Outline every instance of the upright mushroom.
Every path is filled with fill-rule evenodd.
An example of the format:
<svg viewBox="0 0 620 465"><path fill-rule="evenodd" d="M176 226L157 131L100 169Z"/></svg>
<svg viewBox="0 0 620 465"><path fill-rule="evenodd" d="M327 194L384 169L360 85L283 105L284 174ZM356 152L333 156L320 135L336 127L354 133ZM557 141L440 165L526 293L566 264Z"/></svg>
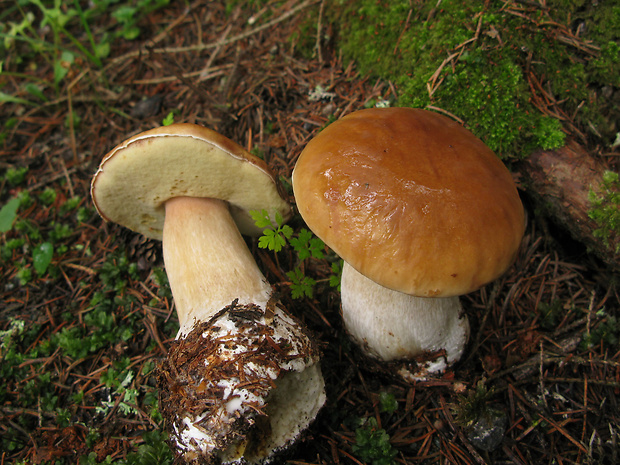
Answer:
<svg viewBox="0 0 620 465"><path fill-rule="evenodd" d="M293 173L293 188L299 211L311 230L345 260L340 287L344 324L352 337L368 354L385 361L418 359L417 368L411 369L409 364L400 364L402 375L410 379L441 371L461 357L468 339L469 325L457 296L476 290L503 274L514 260L524 232L524 211L510 173L496 155L481 141L459 124L437 113L411 108L377 108L357 111L331 124L310 141L300 155Z"/></svg>
<svg viewBox="0 0 620 465"><path fill-rule="evenodd" d="M274 296L271 287L255 262L241 234L259 235L248 211L263 209L289 218L291 209L278 190L273 176L265 163L217 132L192 124L175 124L141 133L120 144L105 156L92 181L91 194L97 210L105 220L119 223L150 238L163 239L164 261L180 323L180 330L160 374L162 409L168 421L174 448L189 463L259 463L267 461L297 439L314 418L326 399L317 350L301 323L286 312Z"/></svg>

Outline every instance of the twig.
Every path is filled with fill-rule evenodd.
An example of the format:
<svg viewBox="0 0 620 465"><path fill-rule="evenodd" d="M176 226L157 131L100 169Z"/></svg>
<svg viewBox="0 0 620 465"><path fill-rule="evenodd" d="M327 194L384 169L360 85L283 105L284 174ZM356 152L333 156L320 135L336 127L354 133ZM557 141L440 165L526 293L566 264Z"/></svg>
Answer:
<svg viewBox="0 0 620 465"><path fill-rule="evenodd" d="M447 116L463 125L466 123L461 119L452 113L442 108L431 105L427 105L425 109L432 110L445 114Z"/></svg>
<svg viewBox="0 0 620 465"><path fill-rule="evenodd" d="M444 78L440 79L437 84L437 80L442 71L445 66L456 58L456 62L463 53L466 45L476 41L479 37L482 23L482 15L479 16L476 30L473 37L463 42L454 48L455 51L448 56L440 65L427 82L427 88L430 99L443 81Z"/></svg>
<svg viewBox="0 0 620 465"><path fill-rule="evenodd" d="M446 404L442 395L439 399L442 408L441 410L448 423L455 432L461 441L465 446L472 457L481 465L486 465L487 462L484 459L475 449L468 439L464 435L462 428L457 426L448 406Z"/></svg>
<svg viewBox="0 0 620 465"><path fill-rule="evenodd" d="M538 414L539 417L550 424L559 432L565 437L572 443L579 448L580 451L587 454L587 448L579 441L574 438L558 423L553 420L548 416L544 416L540 414Z"/></svg>
<svg viewBox="0 0 620 465"><path fill-rule="evenodd" d="M393 54L396 55L402 37L408 28L413 10L413 8L411 8L408 13L406 21L404 26L400 33L393 50Z"/></svg>
<svg viewBox="0 0 620 465"><path fill-rule="evenodd" d="M68 169L64 172L58 173L51 177L43 180L37 183L27 187L26 190L30 191L30 192L34 191L40 187L51 183L59 179L74 173L77 171L77 168L73 167Z"/></svg>
<svg viewBox="0 0 620 465"><path fill-rule="evenodd" d="M321 0L321 4L320 4L317 23L316 45L315 46L317 51L317 55L319 63L323 62L321 42L322 19L325 5L325 0Z"/></svg>
<svg viewBox="0 0 620 465"><path fill-rule="evenodd" d="M76 143L74 123L74 117L72 101L71 92L70 86L67 90L67 98L69 126L70 142L71 149L73 154L73 162L76 163L78 162ZM63 167L66 174L66 168L63 162Z"/></svg>
<svg viewBox="0 0 620 465"><path fill-rule="evenodd" d="M226 74L225 70L232 67L233 63L229 63L210 69L208 74L202 74L206 71L204 67L202 70L181 74L182 78L189 79L197 77L197 82L202 82L222 76ZM145 79L139 79L132 81L132 84L137 85L154 85L163 83L172 82L179 80L179 76L176 75L172 76L168 76Z"/></svg>
<svg viewBox="0 0 620 465"><path fill-rule="evenodd" d="M264 24L250 30L234 36L221 42L219 40L215 42L204 44L201 43L193 45L181 47L175 47L153 48L149 52L153 54L171 54L205 50L215 48L221 45L227 45L242 40L280 23L306 8L317 3L320 0L307 0L287 11L280 16ZM119 66L117 64L140 55L145 50L139 49L113 59L109 61L107 65L101 70L104 73L113 67Z"/></svg>
<svg viewBox="0 0 620 465"><path fill-rule="evenodd" d="M72 181L67 170L66 164L62 158L59 158L63 174L67 182L67 187L69 191L71 198L75 197L75 194ZM75 150L75 136L73 130L71 131L72 137L72 147L74 151L74 160L77 160L77 154Z"/></svg>
<svg viewBox="0 0 620 465"><path fill-rule="evenodd" d="M455 52L451 54L445 59L443 61L437 69L429 79L427 83L427 90L429 94L429 98L432 98L433 95L443 81L443 77L438 83L436 82L444 67L451 61L462 53L462 51L458 51L460 52Z"/></svg>
<svg viewBox="0 0 620 465"><path fill-rule="evenodd" d="M543 402L545 407L548 408L547 400L546 398L544 384L544 352L543 341L541 340L539 344L540 351L539 358L539 378L540 396Z"/></svg>
<svg viewBox="0 0 620 465"><path fill-rule="evenodd" d="M209 97L205 90L195 85L193 81L185 77L182 72L178 71L183 68L182 67L173 56L164 55L164 57L168 63L177 79L194 92L196 96L200 97L203 102L207 102L209 99ZM152 54L152 49L149 49L149 54Z"/></svg>
<svg viewBox="0 0 620 465"><path fill-rule="evenodd" d="M484 329L489 316L492 310L496 299L500 289L501 285L499 281L497 281L492 285L491 292L485 306L485 312L481 322L478 326L476 333L476 338L472 345L472 348L467 356L466 361L471 360L473 356L477 353L479 347L480 347Z"/></svg>
<svg viewBox="0 0 620 465"><path fill-rule="evenodd" d="M211 71L211 67L215 59L223 47L227 37L230 32L232 25L228 25L218 42L217 45L207 61L207 62L199 74L201 82Z"/></svg>
<svg viewBox="0 0 620 465"><path fill-rule="evenodd" d="M233 83L236 75L239 68L240 59L241 55L241 47L238 45L236 49L235 56L232 68L228 74L227 78L225 80L224 85L221 91L221 95L226 99L228 98L230 92L233 87Z"/></svg>

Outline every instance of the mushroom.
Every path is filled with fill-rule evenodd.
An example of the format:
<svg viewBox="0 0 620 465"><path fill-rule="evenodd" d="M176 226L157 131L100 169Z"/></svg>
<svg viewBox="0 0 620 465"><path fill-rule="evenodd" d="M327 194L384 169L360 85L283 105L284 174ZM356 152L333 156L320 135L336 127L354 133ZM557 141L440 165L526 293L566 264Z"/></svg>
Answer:
<svg viewBox="0 0 620 465"><path fill-rule="evenodd" d="M474 291L501 276L514 261L524 230L524 211L510 173L496 155L480 140L459 124L435 112L409 108L375 108L356 111L331 124L310 141L300 155L293 172L293 188L299 212L311 230L345 261L341 281L341 301L344 324L353 339L368 355L383 361L417 360L418 364L398 362L400 374L410 380L441 372L461 357L469 336L469 325L458 296Z"/></svg>
<svg viewBox="0 0 620 465"><path fill-rule="evenodd" d="M168 422L173 449L189 463L263 463L297 440L315 417L325 400L324 382L320 371L318 350L302 323L286 312L254 260L241 234L256 235L261 233L252 220L249 211L262 209L290 218L290 207L278 190L276 181L265 163L219 133L194 124L175 124L141 133L120 144L105 156L92 181L91 194L99 214L107 221L113 221L150 238L162 240L164 260L180 324L180 329L159 372L162 410Z"/></svg>

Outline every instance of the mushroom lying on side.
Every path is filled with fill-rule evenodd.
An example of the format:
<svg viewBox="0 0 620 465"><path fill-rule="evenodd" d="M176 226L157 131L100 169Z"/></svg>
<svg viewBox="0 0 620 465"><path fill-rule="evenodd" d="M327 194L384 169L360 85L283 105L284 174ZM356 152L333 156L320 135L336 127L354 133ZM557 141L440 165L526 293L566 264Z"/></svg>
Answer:
<svg viewBox="0 0 620 465"><path fill-rule="evenodd" d="M289 315L273 296L271 287L255 262L241 234L260 235L249 214L251 210L265 210L290 217L290 207L280 194L266 164L220 134L194 124L176 124L144 132L125 141L106 155L92 181L91 193L95 206L103 218L155 239L163 239L164 260L180 323L179 333L160 372L162 410L168 422L173 447L188 463L262 463L295 441L315 417L325 400L324 384L319 365L319 354L301 322Z"/></svg>
<svg viewBox="0 0 620 465"><path fill-rule="evenodd" d="M456 122L434 112L408 108L376 108L357 111L331 124L310 141L299 157L293 173L293 187L298 209L310 229L345 260L341 283L342 312L346 328L355 341L370 355L385 361L418 359L419 365L412 370L409 363L401 364L400 374L409 379L420 378L443 369L461 357L468 339L469 326L457 296L476 290L503 274L514 260L524 231L524 212L517 190L506 167L485 144Z"/></svg>

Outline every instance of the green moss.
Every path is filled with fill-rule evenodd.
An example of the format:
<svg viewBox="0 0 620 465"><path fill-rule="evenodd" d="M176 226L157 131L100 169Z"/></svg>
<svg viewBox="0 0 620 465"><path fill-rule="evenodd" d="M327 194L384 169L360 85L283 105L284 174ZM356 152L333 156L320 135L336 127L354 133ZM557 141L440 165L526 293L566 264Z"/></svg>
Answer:
<svg viewBox="0 0 620 465"><path fill-rule="evenodd" d="M591 78L590 79L594 82L602 82L616 87L620 87L620 74L617 69L620 69L620 42L610 41L601 47L601 51L599 56L590 62L589 70Z"/></svg>
<svg viewBox="0 0 620 465"><path fill-rule="evenodd" d="M555 330L562 320L562 319L566 313L562 301L557 299L550 303L541 301L536 309L538 310L540 326L546 330L551 331Z"/></svg>
<svg viewBox="0 0 620 465"><path fill-rule="evenodd" d="M594 232L594 236L602 239L604 244L609 247L611 243L611 239L620 233L620 182L618 173L610 171L606 171L603 176L601 192L598 193L593 190L589 191L589 199L591 203L591 209L588 216L595 221L599 227ZM615 253L620 252L620 242L615 247Z"/></svg>
<svg viewBox="0 0 620 465"><path fill-rule="evenodd" d="M468 390L466 394L458 395L458 402L452 406L453 414L458 425L465 428L471 427L480 417L490 415L496 412L491 406L491 401L495 393L485 385L483 381L478 381L475 386Z"/></svg>
<svg viewBox="0 0 620 465"><path fill-rule="evenodd" d="M618 344L620 337L620 323L617 317L608 314L604 308L595 313L599 320L593 328L584 333L579 347L583 350L587 350L598 347L609 348L615 348Z"/></svg>
<svg viewBox="0 0 620 465"><path fill-rule="evenodd" d="M356 430L356 440L352 447L352 451L362 460L373 465L392 465L396 463L395 458L398 453L397 449L394 448L390 442L390 436L385 430L379 427L377 420L373 416L361 421L361 425Z"/></svg>
<svg viewBox="0 0 620 465"><path fill-rule="evenodd" d="M434 106L449 112L461 119L502 158L522 158L536 148L553 149L563 145L565 137L561 122L574 117L576 126L581 130L600 137L609 145L614 139L613 127L617 108L600 109L607 104L601 90L608 86L618 86L619 42L616 37L620 20L620 8L593 4L579 0L556 0L548 10L522 5L511 10L503 1L478 2L470 0L443 0L436 9L437 2L428 0L411 7L410 0L352 0L335 3L331 16L338 23L340 48L347 59L354 60L362 73L384 78L396 84L399 94L397 105L420 107Z"/></svg>

